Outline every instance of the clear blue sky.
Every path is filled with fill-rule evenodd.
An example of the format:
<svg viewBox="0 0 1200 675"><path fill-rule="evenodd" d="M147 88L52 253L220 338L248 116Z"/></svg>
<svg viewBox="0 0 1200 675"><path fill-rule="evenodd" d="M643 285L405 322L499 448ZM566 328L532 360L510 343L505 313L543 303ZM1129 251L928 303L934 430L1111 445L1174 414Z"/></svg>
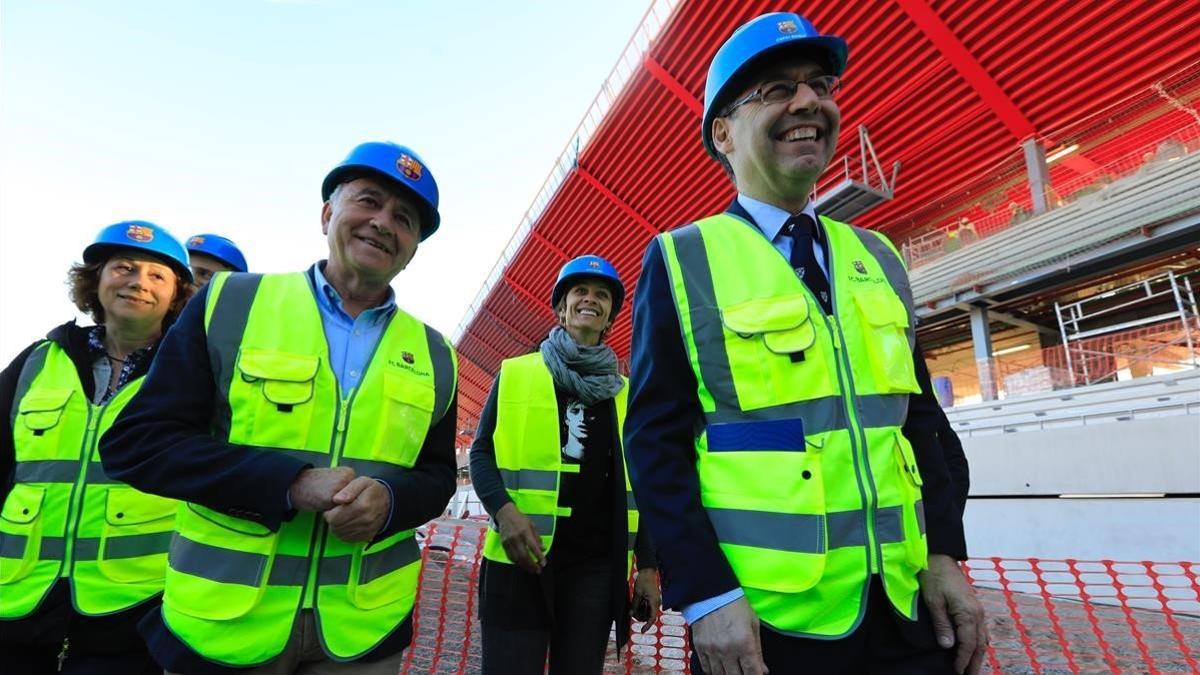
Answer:
<svg viewBox="0 0 1200 675"><path fill-rule="evenodd" d="M422 154L441 187L443 224L394 283L400 305L448 334L453 331L649 5L649 0L498 2L455 2L294 0L106 1L3 0L0 6L0 367L48 329L76 315L66 296L65 271L104 224L135 218L155 221L182 238L205 230L229 235L241 245L255 271L301 270L327 251L319 222L321 178L353 145L364 140L392 140L409 145Z"/></svg>

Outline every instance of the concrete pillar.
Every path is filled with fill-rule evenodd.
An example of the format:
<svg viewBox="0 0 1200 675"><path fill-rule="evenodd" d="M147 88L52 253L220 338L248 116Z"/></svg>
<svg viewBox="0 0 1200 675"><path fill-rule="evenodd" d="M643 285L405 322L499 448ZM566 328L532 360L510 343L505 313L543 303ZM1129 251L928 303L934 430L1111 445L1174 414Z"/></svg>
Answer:
<svg viewBox="0 0 1200 675"><path fill-rule="evenodd" d="M983 401L989 401L996 400L998 396L998 385L992 358L992 341L987 308L983 306L970 306L969 312L974 355L977 365L981 397Z"/></svg>
<svg viewBox="0 0 1200 675"><path fill-rule="evenodd" d="M1050 185L1049 171L1044 147L1035 139L1031 138L1023 143L1024 155L1032 199L1033 211L1035 215L1043 213L1048 209L1047 198L1047 189Z"/></svg>

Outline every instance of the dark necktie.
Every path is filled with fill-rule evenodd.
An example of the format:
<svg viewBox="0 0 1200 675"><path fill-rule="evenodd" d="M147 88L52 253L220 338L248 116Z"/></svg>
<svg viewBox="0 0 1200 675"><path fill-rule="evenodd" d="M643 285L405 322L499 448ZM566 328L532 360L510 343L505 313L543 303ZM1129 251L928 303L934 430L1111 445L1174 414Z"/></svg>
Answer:
<svg viewBox="0 0 1200 675"><path fill-rule="evenodd" d="M789 217L783 227L783 232L792 238L792 245L790 263L799 278L812 291L826 314L832 314L829 283L814 254L813 245L817 227L815 221L805 213Z"/></svg>

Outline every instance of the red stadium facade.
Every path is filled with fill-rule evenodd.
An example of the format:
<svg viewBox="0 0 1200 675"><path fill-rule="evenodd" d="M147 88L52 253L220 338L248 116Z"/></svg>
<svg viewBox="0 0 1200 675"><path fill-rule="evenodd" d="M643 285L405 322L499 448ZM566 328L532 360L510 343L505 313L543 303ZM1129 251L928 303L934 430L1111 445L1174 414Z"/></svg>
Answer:
<svg viewBox="0 0 1200 675"><path fill-rule="evenodd" d="M982 238L1035 211L1023 145L1033 141L1050 160L1047 193L1051 208L1134 169L1168 139L1195 149L1200 122L1194 107L1200 86L1200 49L1195 38L1196 4L1170 1L1117 3L884 0L804 5L692 0L646 20L663 24L624 78L624 83L581 149L572 142L535 218L518 234L458 332L457 343L462 362L460 388L460 448L466 447L500 360L533 349L555 321L547 302L556 270L574 255L597 252L613 261L631 289L637 282L642 252L652 235L723 209L734 194L731 183L701 148L699 125L706 68L713 53L735 26L763 12L785 9L803 12L822 30L845 37L852 49L839 104L844 117L839 152L820 188L826 190L847 177L869 183L872 161L860 161L859 127L865 127L883 165L900 164L892 199L854 217L855 224L882 230L905 249L914 268L941 253L939 239L955 239L955 224L971 223L974 238ZM931 354L969 339L966 312L941 312L923 323L921 336ZM622 358L628 357L631 313L619 315L608 341ZM1029 319L1058 331L1044 307Z"/></svg>
<svg viewBox="0 0 1200 675"><path fill-rule="evenodd" d="M700 145L701 102L709 60L734 27L766 11L795 11L850 43L849 64L838 101L843 119L838 153L815 191L818 212L884 232L900 247L910 270L920 340L942 404L972 463L971 499L964 517L973 556L965 568L986 602L994 640L987 659L993 672L1195 670L1199 613L1200 456L1195 453L1200 405L1200 51L1195 0L1130 2L873 0L805 5L703 0L657 0L547 179L454 336L460 359L458 448L463 484L448 510L457 541L469 542L484 517L465 474L466 452L501 360L534 350L556 320L548 301L557 270L575 255L595 253L612 260L633 296L646 244L654 235L724 209L734 196L733 186ZM668 614L647 639L608 663L610 672L688 671L686 638L679 615ZM435 579L445 595L459 574L473 597L478 547L464 544ZM631 311L624 309L606 340L624 361L630 353ZM467 670L475 664L470 631L452 639ZM443 630L419 658L422 670L438 667Z"/></svg>

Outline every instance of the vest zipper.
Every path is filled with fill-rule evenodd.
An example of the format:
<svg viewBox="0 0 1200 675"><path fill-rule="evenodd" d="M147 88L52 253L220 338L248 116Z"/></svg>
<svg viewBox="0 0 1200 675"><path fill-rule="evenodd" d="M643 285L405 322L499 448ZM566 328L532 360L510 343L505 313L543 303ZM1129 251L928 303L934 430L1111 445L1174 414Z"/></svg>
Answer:
<svg viewBox="0 0 1200 675"><path fill-rule="evenodd" d="M844 392L843 401L846 409L852 449L855 461L855 468L864 509L865 529L867 536L866 545L869 571L872 575L881 572L882 558L875 529L875 515L878 499L870 467L868 442L855 411L857 398L849 358L844 349L845 341L836 313L838 308L834 278L834 257L831 253L829 257L829 278L831 306L834 311L832 320L822 312L833 339L838 366L838 376Z"/></svg>
<svg viewBox="0 0 1200 675"><path fill-rule="evenodd" d="M318 570L328 532L327 524L321 514L314 514L314 525L310 543L311 561L301 602L302 608L316 609L316 587L318 583ZM330 442L330 468L338 466L345 445L350 409L358 390L357 386L351 388L346 397L342 397L342 385L335 374L334 381L338 404L335 410L334 430ZM364 381L380 345L386 340L395 316L393 312L375 345L363 369L362 376ZM318 635L323 646L325 641ZM326 351L329 345L326 340Z"/></svg>
<svg viewBox="0 0 1200 675"><path fill-rule="evenodd" d="M85 431L80 452L79 469L69 497L67 522L64 534L64 549L62 565L60 571L59 577L68 577L73 563L75 532L78 526L79 512L85 489L86 475L91 452L92 440L98 427L101 408L88 403L87 408L88 413L85 425Z"/></svg>
<svg viewBox="0 0 1200 675"><path fill-rule="evenodd" d="M321 514L317 513L314 516L314 526L310 543L311 557L302 606L306 608L315 608L316 588L318 584L319 566L328 532L327 524ZM341 395L340 384L337 385L338 404L335 410L334 430L330 445L330 468L338 466L342 450L345 445L350 406L357 392L357 388L352 389L344 400Z"/></svg>
<svg viewBox="0 0 1200 675"><path fill-rule="evenodd" d="M853 457L865 522L867 558L869 573L874 574L881 572L882 556L875 531L875 513L877 509L877 494L870 468L868 447L865 434L856 415L854 402L857 398L849 358L845 351L845 341L837 315L838 304L836 298L835 270L836 258L833 252L833 243L827 236L825 245L828 264L827 276L830 288L830 302L833 317L826 315L812 290L798 277L797 282L818 309L831 336L835 352L839 384L842 388ZM789 269L795 275L789 264Z"/></svg>

